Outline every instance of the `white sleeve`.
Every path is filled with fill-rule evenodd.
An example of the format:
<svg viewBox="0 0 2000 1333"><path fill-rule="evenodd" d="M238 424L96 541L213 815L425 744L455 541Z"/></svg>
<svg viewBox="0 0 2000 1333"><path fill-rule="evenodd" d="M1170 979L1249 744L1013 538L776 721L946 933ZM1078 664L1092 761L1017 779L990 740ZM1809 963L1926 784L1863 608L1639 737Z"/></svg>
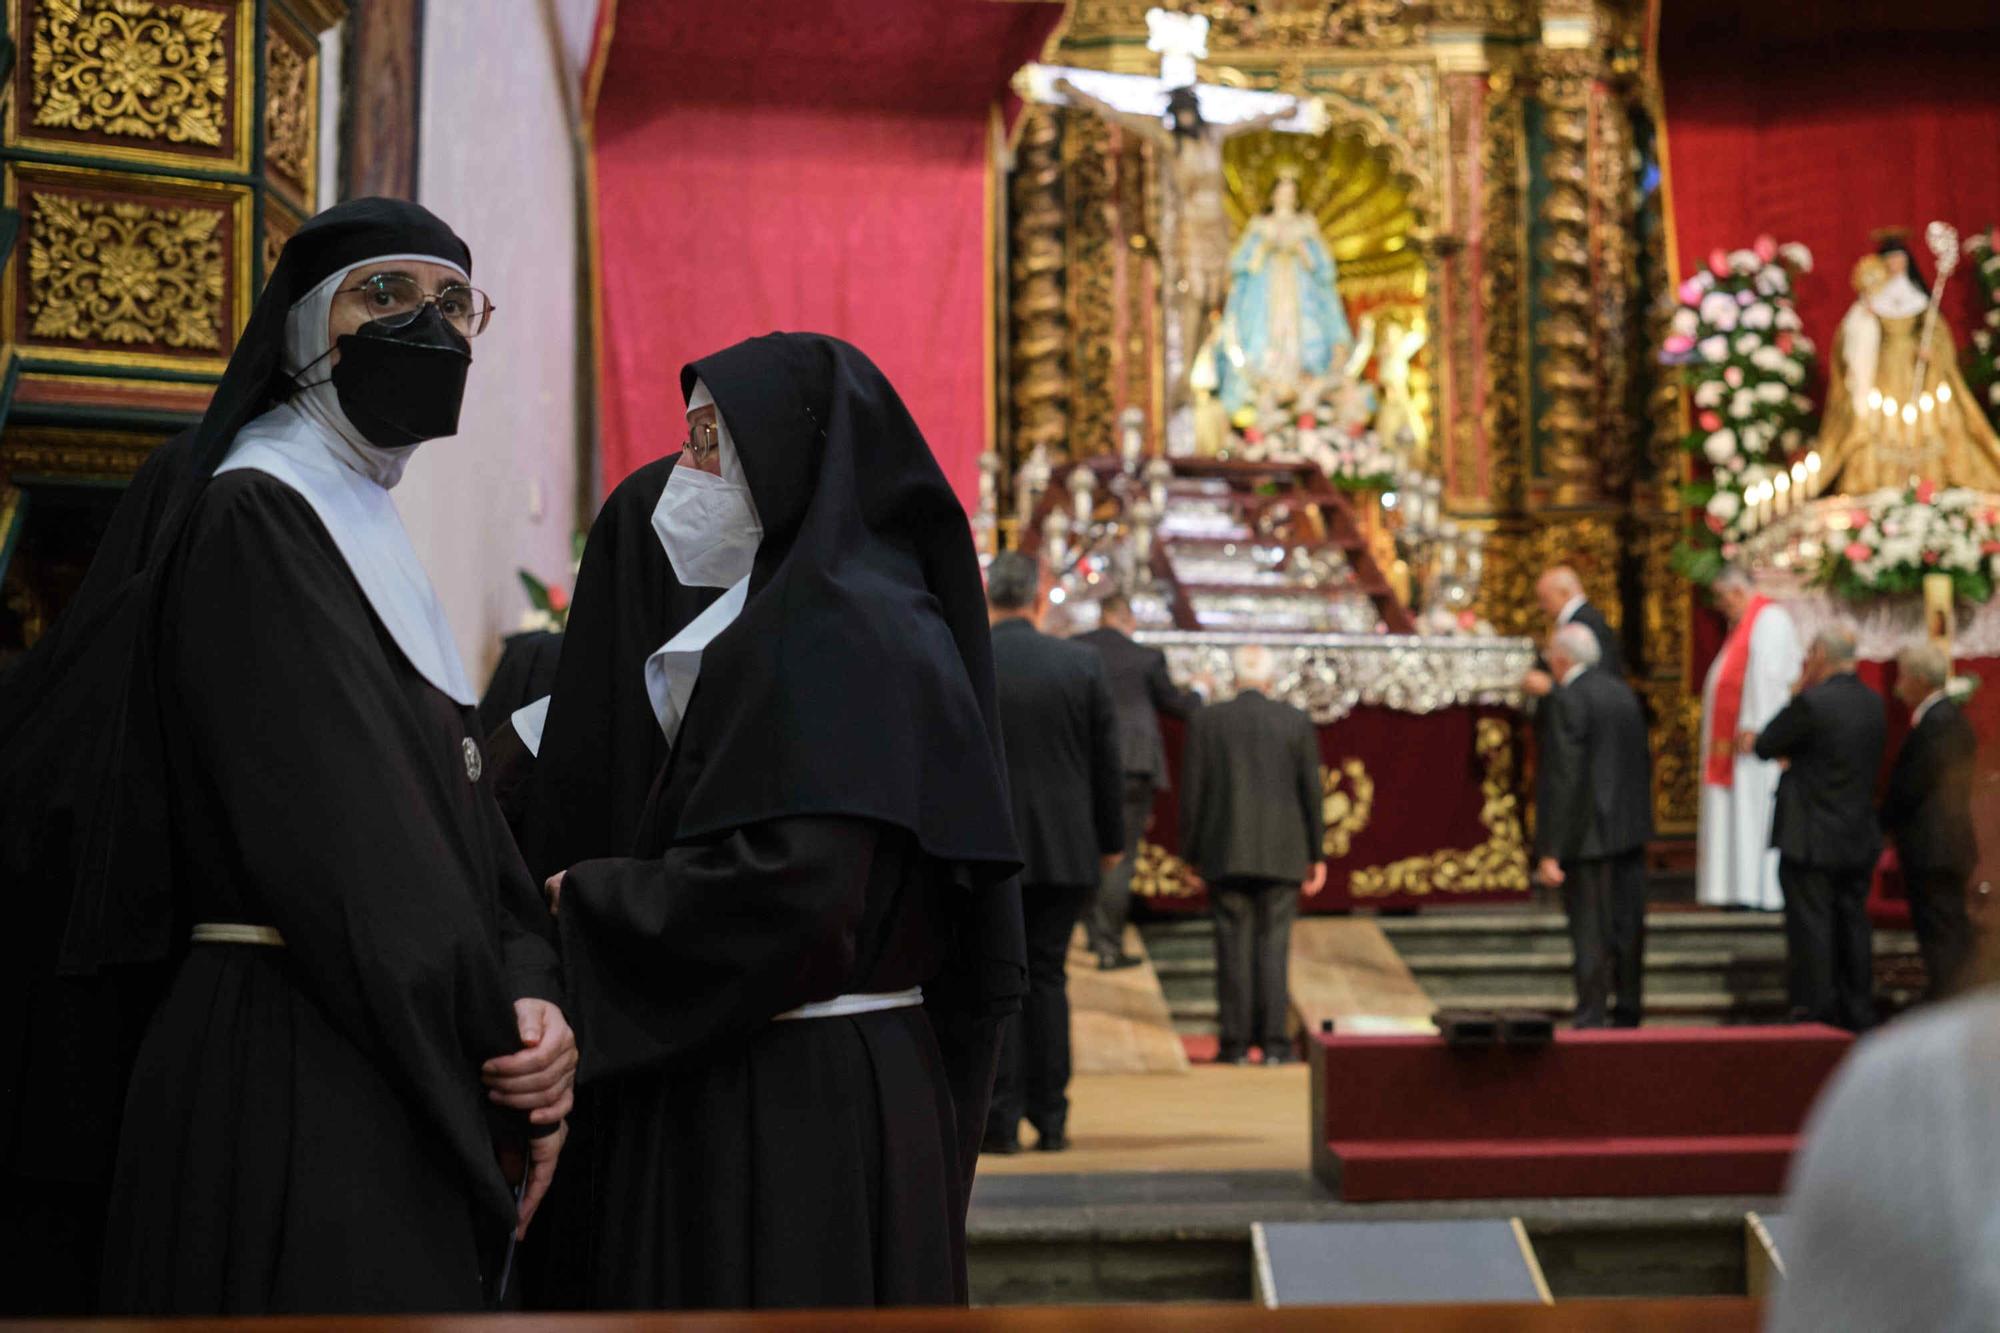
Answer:
<svg viewBox="0 0 2000 1333"><path fill-rule="evenodd" d="M1865 396L1875 382L1881 339L1881 323L1863 301L1856 301L1840 325L1841 350L1846 370L1846 385L1857 415L1866 410Z"/></svg>
<svg viewBox="0 0 2000 1333"><path fill-rule="evenodd" d="M550 696L545 696L517 710L511 715L510 722L530 753L538 757L540 745L550 703Z"/></svg>
<svg viewBox="0 0 2000 1333"><path fill-rule="evenodd" d="M1740 725L1744 729L1760 731L1789 701L1803 665L1803 654L1794 623L1782 609L1770 606L1759 615L1752 629L1751 648Z"/></svg>

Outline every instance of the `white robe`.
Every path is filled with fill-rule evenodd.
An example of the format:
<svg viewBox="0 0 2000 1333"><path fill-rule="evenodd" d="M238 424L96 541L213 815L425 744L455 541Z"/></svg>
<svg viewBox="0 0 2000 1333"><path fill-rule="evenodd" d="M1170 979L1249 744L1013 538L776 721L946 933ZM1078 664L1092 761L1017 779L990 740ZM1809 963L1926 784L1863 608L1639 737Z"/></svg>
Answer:
<svg viewBox="0 0 2000 1333"><path fill-rule="evenodd" d="M1697 899L1706 906L1743 905L1772 911L1783 907L1777 874L1777 853L1769 844L1780 767L1752 756L1736 756L1731 788L1702 783L1697 838ZM1803 651L1792 619L1782 608L1772 603L1761 610L1753 626L1737 730L1759 732L1789 701L1803 663ZM1701 771L1705 778L1715 692L1724 657L1720 652L1709 670L1703 691Z"/></svg>

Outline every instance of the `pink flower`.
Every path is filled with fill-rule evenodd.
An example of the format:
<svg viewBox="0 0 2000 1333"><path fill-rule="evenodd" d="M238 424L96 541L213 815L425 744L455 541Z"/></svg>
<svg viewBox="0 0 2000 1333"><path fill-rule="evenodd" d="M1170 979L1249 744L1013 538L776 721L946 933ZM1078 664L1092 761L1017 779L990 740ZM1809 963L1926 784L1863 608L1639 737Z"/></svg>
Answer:
<svg viewBox="0 0 2000 1333"><path fill-rule="evenodd" d="M1698 423L1703 431L1714 432L1720 429L1722 425L1721 417L1713 411L1705 411L1698 417Z"/></svg>
<svg viewBox="0 0 2000 1333"><path fill-rule="evenodd" d="M1676 334L1666 338L1661 346L1663 351L1667 356L1677 357L1686 355L1695 347L1694 339L1688 336Z"/></svg>
<svg viewBox="0 0 2000 1333"><path fill-rule="evenodd" d="M1934 565L1938 563L1940 557L1938 552L1933 551L1925 551L1923 558L1924 565Z"/></svg>
<svg viewBox="0 0 2000 1333"><path fill-rule="evenodd" d="M1313 429L1316 424L1316 419L1312 414L1307 413L1299 416L1297 424L1300 429Z"/></svg>
<svg viewBox="0 0 2000 1333"><path fill-rule="evenodd" d="M545 589L550 608L554 612L562 612L568 604L568 595L560 585L551 584Z"/></svg>
<svg viewBox="0 0 2000 1333"><path fill-rule="evenodd" d="M1253 444L1260 443L1263 438L1263 433L1254 427L1243 431L1243 436L1246 442Z"/></svg>
<svg viewBox="0 0 2000 1333"><path fill-rule="evenodd" d="M1732 561L1736 559L1741 547L1736 543L1725 542L1721 548L1721 553L1725 561Z"/></svg>
<svg viewBox="0 0 2000 1333"><path fill-rule="evenodd" d="M1843 553L1846 559L1852 563L1860 563L1867 560L1873 555L1873 551L1864 543L1858 541L1848 544Z"/></svg>
<svg viewBox="0 0 2000 1333"><path fill-rule="evenodd" d="M1743 382L1743 372L1739 366L1731 365L1724 371L1724 380L1732 388L1741 387Z"/></svg>
<svg viewBox="0 0 2000 1333"><path fill-rule="evenodd" d="M1730 270L1727 252L1718 247L1712 250L1708 259L1708 265L1711 272L1718 278L1727 276Z"/></svg>
<svg viewBox="0 0 2000 1333"><path fill-rule="evenodd" d="M1723 520L1713 514L1708 514L1706 518L1706 524L1713 533L1719 535L1724 532L1726 525Z"/></svg>
<svg viewBox="0 0 2000 1333"><path fill-rule="evenodd" d="M1704 287L1700 279L1700 274L1686 280L1679 289L1679 297L1683 305L1692 306L1698 305L1704 293Z"/></svg>
<svg viewBox="0 0 2000 1333"><path fill-rule="evenodd" d="M1926 480L1919 483L1916 489L1915 495L1918 503L1928 505L1932 503L1936 493L1936 487L1933 482Z"/></svg>
<svg viewBox="0 0 2000 1333"><path fill-rule="evenodd" d="M1768 264L1774 260L1777 254L1777 246L1774 239L1769 234L1758 236L1753 244L1753 250L1760 260Z"/></svg>
<svg viewBox="0 0 2000 1333"><path fill-rule="evenodd" d="M1981 544L1981 548L1982 554L1991 555L2000 554L2000 540L1989 540Z"/></svg>
<svg viewBox="0 0 2000 1333"><path fill-rule="evenodd" d="M1848 524L1849 528L1857 531L1865 527L1870 519L1865 510L1857 508L1851 511L1848 516Z"/></svg>
<svg viewBox="0 0 2000 1333"><path fill-rule="evenodd" d="M1793 333L1784 332L1779 334L1775 340L1775 344L1780 352L1789 355L1793 352L1794 340Z"/></svg>
<svg viewBox="0 0 2000 1333"><path fill-rule="evenodd" d="M1457 622L1460 629L1469 632L1475 629L1478 623L1477 613L1468 608L1458 613Z"/></svg>

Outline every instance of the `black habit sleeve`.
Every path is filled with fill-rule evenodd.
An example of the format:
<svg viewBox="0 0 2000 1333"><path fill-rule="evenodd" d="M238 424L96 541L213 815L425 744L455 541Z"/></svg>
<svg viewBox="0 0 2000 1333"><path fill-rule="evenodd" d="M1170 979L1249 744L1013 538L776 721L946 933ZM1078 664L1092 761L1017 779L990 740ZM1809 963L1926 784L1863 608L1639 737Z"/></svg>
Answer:
<svg viewBox="0 0 2000 1333"><path fill-rule="evenodd" d="M1810 743L1812 728L1811 707L1805 693L1801 691L1766 726L1756 739L1755 750L1757 757L1764 760L1789 759L1798 756Z"/></svg>
<svg viewBox="0 0 2000 1333"><path fill-rule="evenodd" d="M968 1189L973 1178L997 1069L1002 1027L1008 1016L1018 1012L1027 988L1024 929L1019 878L1012 878L999 886L971 890L957 921L950 954L941 974L925 987L925 1007L938 1041L957 1119L960 1174Z"/></svg>
<svg viewBox="0 0 2000 1333"><path fill-rule="evenodd" d="M541 985L549 958L511 906L499 909L493 884L476 881L480 858L464 845L467 828L439 773L466 780L460 756L432 757L444 744L397 679L358 587L306 502L279 484L238 483L204 502L180 574L167 668L202 775L214 793L254 904L284 936L286 966L302 989L439 1133L482 1205L510 1220L514 1203L493 1159L492 1122L478 1065L518 1047L513 984ZM498 812L482 796L480 817L500 833Z"/></svg>
<svg viewBox="0 0 2000 1333"><path fill-rule="evenodd" d="M1091 726L1092 738L1091 783L1095 826L1100 852L1108 855L1121 852L1125 842L1123 799L1123 766L1118 717L1101 657L1093 652L1089 658L1091 675Z"/></svg>
<svg viewBox="0 0 2000 1333"><path fill-rule="evenodd" d="M591 983L579 985L571 1021L579 1034L583 1079L594 1080L665 1065L750 1036L779 1013L837 993L853 967L877 833L871 822L846 818L800 816L744 826L710 842L670 848L662 858L586 861L565 872L557 916L567 970Z"/></svg>

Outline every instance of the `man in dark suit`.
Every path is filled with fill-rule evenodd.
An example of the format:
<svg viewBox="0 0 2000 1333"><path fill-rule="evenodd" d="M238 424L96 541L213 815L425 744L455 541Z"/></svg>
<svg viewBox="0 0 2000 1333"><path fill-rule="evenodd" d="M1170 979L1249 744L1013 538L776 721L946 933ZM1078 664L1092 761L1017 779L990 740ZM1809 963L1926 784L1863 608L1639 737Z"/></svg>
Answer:
<svg viewBox="0 0 2000 1333"><path fill-rule="evenodd" d="M1092 649L1042 634L1036 626L1044 602L1039 568L1033 557L1007 552L991 562L987 584L996 679L996 697L1008 766L1013 814L1023 862L1023 904L1030 986L1018 1021L1007 1026L985 1138L985 1151L1019 1152L1018 1127L1024 1116L1038 1132L1038 1148L1057 1152L1066 1147L1067 1084L1071 1073L1065 963L1072 932L1103 871L1116 860L1125 841L1122 823L1122 777L1117 720L1102 660Z"/></svg>
<svg viewBox="0 0 2000 1333"><path fill-rule="evenodd" d="M1853 632L1835 625L1814 636L1792 701L1757 735L1745 732L1738 749L1787 764L1776 794L1771 843L1779 850L1788 955L1788 992L1793 1020L1823 1022L1858 1032L1873 1024L1872 932L1865 905L1871 875L1882 848L1873 797L1885 745L1886 719L1882 700L1856 676Z"/></svg>
<svg viewBox="0 0 2000 1333"><path fill-rule="evenodd" d="M1966 908L1966 886L1977 863L1977 842L1970 804L1976 749L1975 733L1958 706L1946 694L1951 662L1942 647L1926 643L1905 649L1898 657L1897 697L1912 710L1912 726L1895 760L1880 814L1881 828L1895 839L1916 935L1928 975L1927 999L1939 999L1951 993L1960 980L1971 951L1972 936Z"/></svg>
<svg viewBox="0 0 2000 1333"><path fill-rule="evenodd" d="M1546 570L1534 585L1537 604L1546 618L1551 633L1569 624L1579 624L1589 629L1599 646L1598 670L1622 680L1624 676L1622 652L1618 637L1601 610L1588 601L1578 573L1569 565L1559 565ZM1556 680L1545 658L1523 680L1523 690L1532 696L1545 697L1556 687Z"/></svg>
<svg viewBox="0 0 2000 1333"><path fill-rule="evenodd" d="M1101 628L1074 637L1102 654L1118 718L1123 776L1124 849L1120 860L1102 878L1095 903L1085 917L1086 930L1102 969L1134 966L1142 960L1124 952L1122 943L1138 846L1150 820L1156 793L1168 789L1165 755L1158 719L1162 713L1185 722L1199 705L1198 697L1173 686L1163 652L1137 643L1130 637L1137 625L1126 596L1113 593L1100 603Z"/></svg>
<svg viewBox="0 0 2000 1333"><path fill-rule="evenodd" d="M1261 1048L1265 1064L1282 1064L1291 1056L1287 1030L1289 941L1300 889L1313 896L1324 888L1323 800L1316 729L1304 711L1268 697L1276 665L1269 649L1250 645L1236 655L1237 696L1227 702L1202 709L1191 719L1184 762L1182 854L1209 887L1215 923L1220 1032L1219 1062L1246 1063L1252 1041Z"/></svg>
<svg viewBox="0 0 2000 1333"><path fill-rule="evenodd" d="M1587 626L1573 621L1553 633L1545 655L1557 685L1543 704L1545 745L1540 760L1536 838L1539 879L1561 889L1573 944L1577 1028L1604 1027L1611 994L1617 997L1609 1018L1618 1027L1637 1027L1642 1019L1645 886L1643 848L1652 835L1650 754L1646 723L1635 695L1623 680L1601 668L1599 641Z"/></svg>

